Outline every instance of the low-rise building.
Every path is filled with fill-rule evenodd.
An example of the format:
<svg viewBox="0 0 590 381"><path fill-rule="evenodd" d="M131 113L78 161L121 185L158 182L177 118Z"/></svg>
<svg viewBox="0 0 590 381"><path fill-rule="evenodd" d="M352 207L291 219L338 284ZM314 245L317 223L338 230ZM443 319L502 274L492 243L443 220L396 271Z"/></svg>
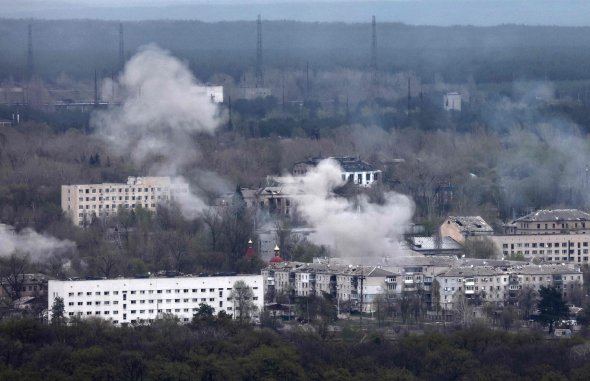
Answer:
<svg viewBox="0 0 590 381"><path fill-rule="evenodd" d="M131 324L145 324L150 323L163 314L169 314L177 317L183 322L189 322L198 310L201 303L211 306L216 313L223 311L234 317L236 313L236 306L230 296L235 283L241 280L253 290L253 302L260 310L264 304L263 280L261 275L238 275L236 276L224 276L202 277L193 276L162 278L148 278L134 279L126 278L97 280L49 281L48 292L48 308L50 312L56 297L63 298L65 317L99 317L120 325Z"/></svg>
<svg viewBox="0 0 590 381"><path fill-rule="evenodd" d="M84 226L92 222L94 218L108 217L117 213L119 209L128 210L134 210L137 206L154 212L158 206L188 195L189 190L187 183L177 183L168 177L129 177L126 183L114 183L67 185L61 185L61 204L62 210L76 226Z"/></svg>

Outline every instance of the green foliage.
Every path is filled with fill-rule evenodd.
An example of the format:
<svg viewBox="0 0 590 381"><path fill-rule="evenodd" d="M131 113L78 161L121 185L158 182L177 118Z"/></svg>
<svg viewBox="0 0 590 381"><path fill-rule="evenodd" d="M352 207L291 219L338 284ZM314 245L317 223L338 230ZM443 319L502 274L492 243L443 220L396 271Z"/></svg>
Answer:
<svg viewBox="0 0 590 381"><path fill-rule="evenodd" d="M63 298L57 296L54 300L51 310L51 323L53 324L60 325L64 323L65 321L64 310L65 308Z"/></svg>

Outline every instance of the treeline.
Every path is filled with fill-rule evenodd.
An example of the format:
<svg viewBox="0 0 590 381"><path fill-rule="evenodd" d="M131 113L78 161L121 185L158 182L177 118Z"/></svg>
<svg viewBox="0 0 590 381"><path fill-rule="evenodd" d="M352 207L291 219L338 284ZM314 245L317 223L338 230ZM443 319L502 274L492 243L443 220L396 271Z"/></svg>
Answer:
<svg viewBox="0 0 590 381"><path fill-rule="evenodd" d="M450 82L465 82L472 77L478 82L510 81L514 78L543 78L547 76L555 80L588 79L588 74L584 69L590 61L590 28L507 25L492 27L455 26L451 27L411 26L395 23L378 23L379 69L385 72L412 70L430 83L437 72ZM229 22L169 21L125 22L125 54L130 57L142 44L155 43L187 61L198 77L208 82L215 73L227 73L237 82L255 64L256 22ZM362 69L368 68L370 60L371 27L369 19L366 24L328 23L310 23L287 21L263 21L264 62L267 67L288 68L304 68L309 61L312 70L344 67ZM90 79L95 69L108 74L118 70L118 22L91 20L33 20L33 41L36 73L51 81L63 72L72 77ZM0 56L0 72L3 78L21 78L26 74L27 20L0 19L0 49L14 53Z"/></svg>
<svg viewBox="0 0 590 381"><path fill-rule="evenodd" d="M329 340L296 328L289 333L278 333L267 328L256 328L240 325L224 318L215 320L194 320L190 325L180 325L171 318L164 318L149 326L117 328L101 320L88 319L72 322L69 326L47 325L31 320L5 320L0 322L0 380L144 380L357 380L361 379L414 380L586 380L590 368L586 341L581 339L547 340L535 334L512 334L494 331L478 326L447 334L428 331L421 335L401 334L389 341L378 332L346 330Z"/></svg>

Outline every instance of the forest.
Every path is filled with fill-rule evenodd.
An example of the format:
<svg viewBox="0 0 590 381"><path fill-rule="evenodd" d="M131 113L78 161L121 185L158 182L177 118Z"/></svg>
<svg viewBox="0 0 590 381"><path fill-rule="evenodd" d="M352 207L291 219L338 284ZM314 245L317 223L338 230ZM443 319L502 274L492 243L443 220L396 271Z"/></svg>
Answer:
<svg viewBox="0 0 590 381"><path fill-rule="evenodd" d="M461 330L442 333L432 328L419 335L401 331L388 339L376 331L345 328L342 332L323 338L297 325L290 331L279 332L264 326L255 327L242 325L222 317L197 316L190 325L181 325L172 318L164 317L150 326L115 327L99 319L77 320L68 325L54 324L46 325L34 320L5 320L0 322L0 379L5 380L219 380L355 380L362 379L395 380L541 380L545 381L586 380L589 372L589 344L582 339L548 339L536 333L509 333L475 325Z"/></svg>

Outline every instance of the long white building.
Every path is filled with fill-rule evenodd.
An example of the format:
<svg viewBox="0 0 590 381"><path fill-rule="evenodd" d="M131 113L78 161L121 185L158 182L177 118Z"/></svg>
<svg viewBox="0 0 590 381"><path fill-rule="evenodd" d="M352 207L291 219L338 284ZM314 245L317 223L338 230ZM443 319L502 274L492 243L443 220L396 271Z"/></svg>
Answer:
<svg viewBox="0 0 590 381"><path fill-rule="evenodd" d="M128 177L127 183L114 183L67 185L62 185L61 192L61 206L63 211L76 226L84 226L97 217L107 217L116 213L120 209L132 210L139 206L147 210L155 211L158 205L166 203L184 195L188 194L188 185L184 183L174 183L170 177Z"/></svg>
<svg viewBox="0 0 590 381"><path fill-rule="evenodd" d="M253 291L253 303L261 310L264 304L263 280L261 275L238 275L235 276L199 277L193 276L165 278L147 278L133 279L129 278L100 280L80 280L64 281L50 280L48 286L48 309L51 317L51 310L56 296L64 299L64 314L66 318L79 317L99 317L120 325L131 324L147 324L163 314L171 314L176 316L183 322L189 322L199 308L199 304L204 303L214 308L216 314L224 310L229 316L234 316L235 308L234 303L230 296L235 283L240 280L245 282Z"/></svg>

